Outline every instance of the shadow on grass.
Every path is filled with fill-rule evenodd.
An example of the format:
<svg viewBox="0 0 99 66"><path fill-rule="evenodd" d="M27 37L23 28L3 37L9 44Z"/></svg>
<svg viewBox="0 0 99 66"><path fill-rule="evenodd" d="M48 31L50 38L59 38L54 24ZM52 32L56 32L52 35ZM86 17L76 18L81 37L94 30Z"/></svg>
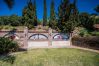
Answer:
<svg viewBox="0 0 99 66"><path fill-rule="evenodd" d="M4 54L0 54L0 61L10 63L10 64L14 64L14 62L16 58L15 53L10 53L12 54L6 53ZM27 49L23 49L21 48L17 51L15 52L23 52L27 53Z"/></svg>
<svg viewBox="0 0 99 66"><path fill-rule="evenodd" d="M19 47L18 52L22 52L27 51L27 49L21 48L20 49Z"/></svg>
<svg viewBox="0 0 99 66"><path fill-rule="evenodd" d="M7 63L13 64L16 58L15 56L11 55L0 55L0 61L5 62L9 62Z"/></svg>

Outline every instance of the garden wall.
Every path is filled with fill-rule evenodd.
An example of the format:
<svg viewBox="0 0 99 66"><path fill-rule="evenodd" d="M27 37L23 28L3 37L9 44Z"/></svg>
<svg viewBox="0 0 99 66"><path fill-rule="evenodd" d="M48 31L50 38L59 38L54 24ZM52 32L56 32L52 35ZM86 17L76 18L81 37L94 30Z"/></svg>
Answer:
<svg viewBox="0 0 99 66"><path fill-rule="evenodd" d="M92 49L99 50L99 36L92 36L90 37L73 37L72 40L72 45L81 47L88 48Z"/></svg>

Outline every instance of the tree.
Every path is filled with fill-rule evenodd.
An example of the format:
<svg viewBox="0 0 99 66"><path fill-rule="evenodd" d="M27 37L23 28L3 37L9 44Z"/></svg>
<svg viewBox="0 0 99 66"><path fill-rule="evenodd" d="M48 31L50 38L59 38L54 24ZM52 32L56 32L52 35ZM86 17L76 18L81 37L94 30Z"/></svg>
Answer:
<svg viewBox="0 0 99 66"><path fill-rule="evenodd" d="M47 24L47 9L46 4L46 0L44 0L44 10L43 21L43 26L46 26Z"/></svg>
<svg viewBox="0 0 99 66"><path fill-rule="evenodd" d="M92 13L91 15L90 13L90 18L92 19L94 23L92 24L99 24L99 18L98 14L96 14Z"/></svg>
<svg viewBox="0 0 99 66"><path fill-rule="evenodd" d="M96 21L95 24L99 24L99 18L98 18L94 21Z"/></svg>
<svg viewBox="0 0 99 66"><path fill-rule="evenodd" d="M28 28L33 28L31 27L37 26L37 19L36 8L36 4L35 0L34 1L34 2L33 4L31 0L30 0L28 4L28 6L26 6L23 10L23 14L22 12L23 16L23 24L26 26L28 26Z"/></svg>
<svg viewBox="0 0 99 66"><path fill-rule="evenodd" d="M1 17L0 18L0 25L10 25L9 17L10 18L9 16L3 16Z"/></svg>
<svg viewBox="0 0 99 66"><path fill-rule="evenodd" d="M19 22L19 17L18 16L14 14L15 15L11 15L9 18L9 25L14 26L18 26L22 23Z"/></svg>
<svg viewBox="0 0 99 66"><path fill-rule="evenodd" d="M56 28L56 18L55 13L54 9L55 11L54 6L54 0L52 0L50 10L50 14L49 27L50 27L54 29Z"/></svg>
<svg viewBox="0 0 99 66"><path fill-rule="evenodd" d="M14 0L4 0L4 1L10 9L12 8L14 4Z"/></svg>
<svg viewBox="0 0 99 66"><path fill-rule="evenodd" d="M94 10L98 13L99 13L99 6L98 4Z"/></svg>
<svg viewBox="0 0 99 66"><path fill-rule="evenodd" d="M99 18L96 14L94 21L95 19L95 23L98 24L99 24ZM94 10L98 13L99 13L99 6L98 4Z"/></svg>
<svg viewBox="0 0 99 66"><path fill-rule="evenodd" d="M0 17L0 25L6 25L17 26L21 25L21 22L19 21L20 17L14 14L15 15L8 16L4 16Z"/></svg>
<svg viewBox="0 0 99 66"><path fill-rule="evenodd" d="M37 18L36 7L36 1L34 0L34 16L33 14L34 20L34 26L37 26L38 25Z"/></svg>
<svg viewBox="0 0 99 66"><path fill-rule="evenodd" d="M58 17L59 15L58 22L58 29L60 32L67 33L71 33L75 28L75 27L79 25L79 18L78 11L76 7L76 0L74 0L74 3L72 4L68 1L70 0L65 0L61 1L61 3L59 7L59 12Z"/></svg>
<svg viewBox="0 0 99 66"><path fill-rule="evenodd" d="M65 0L62 1L62 0L61 1L61 3L58 9L59 13L58 11L58 18L59 16L58 21L58 30L62 32L63 31L64 33L63 29L65 28L65 22L69 19L70 11L70 4L68 0L65 1ZM65 12L66 12L66 13L65 14Z"/></svg>
<svg viewBox="0 0 99 66"><path fill-rule="evenodd" d="M28 18L29 20L27 12L28 10L27 6L25 7L24 8L22 14L22 24L25 25L28 23Z"/></svg>
<svg viewBox="0 0 99 66"><path fill-rule="evenodd" d="M86 13L81 13L80 15L80 19L82 27L86 28L88 30L93 30L94 20L94 19L90 17L90 14Z"/></svg>
<svg viewBox="0 0 99 66"><path fill-rule="evenodd" d="M34 19L35 13L34 2L33 4L31 0L30 0L28 4L28 9L27 7L28 11L27 9L27 15L29 19L28 18L29 23L27 23L34 26Z"/></svg>

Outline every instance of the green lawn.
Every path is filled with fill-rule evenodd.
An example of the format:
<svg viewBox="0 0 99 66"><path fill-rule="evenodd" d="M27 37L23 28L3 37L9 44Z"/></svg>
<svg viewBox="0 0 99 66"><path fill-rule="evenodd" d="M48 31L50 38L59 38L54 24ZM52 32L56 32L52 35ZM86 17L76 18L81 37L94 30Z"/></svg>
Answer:
<svg viewBox="0 0 99 66"><path fill-rule="evenodd" d="M87 51L75 49L34 49L32 50L31 50L23 52L18 52L16 53L12 56L6 56L8 57L4 56L0 57L0 66L99 66L99 54L97 53L95 53Z"/></svg>

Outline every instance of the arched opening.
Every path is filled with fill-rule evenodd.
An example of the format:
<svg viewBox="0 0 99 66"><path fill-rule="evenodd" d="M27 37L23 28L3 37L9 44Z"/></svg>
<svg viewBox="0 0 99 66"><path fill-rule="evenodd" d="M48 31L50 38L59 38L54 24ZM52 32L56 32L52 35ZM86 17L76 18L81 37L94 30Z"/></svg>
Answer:
<svg viewBox="0 0 99 66"><path fill-rule="evenodd" d="M68 40L69 39L69 35L67 34L57 34L53 36L53 40Z"/></svg>
<svg viewBox="0 0 99 66"><path fill-rule="evenodd" d="M9 38L13 40L17 40L20 39L18 35L14 34L7 34L3 37L5 37Z"/></svg>
<svg viewBox="0 0 99 66"><path fill-rule="evenodd" d="M29 39L36 40L47 40L48 38L46 35L42 34L33 34L33 35L29 37Z"/></svg>

